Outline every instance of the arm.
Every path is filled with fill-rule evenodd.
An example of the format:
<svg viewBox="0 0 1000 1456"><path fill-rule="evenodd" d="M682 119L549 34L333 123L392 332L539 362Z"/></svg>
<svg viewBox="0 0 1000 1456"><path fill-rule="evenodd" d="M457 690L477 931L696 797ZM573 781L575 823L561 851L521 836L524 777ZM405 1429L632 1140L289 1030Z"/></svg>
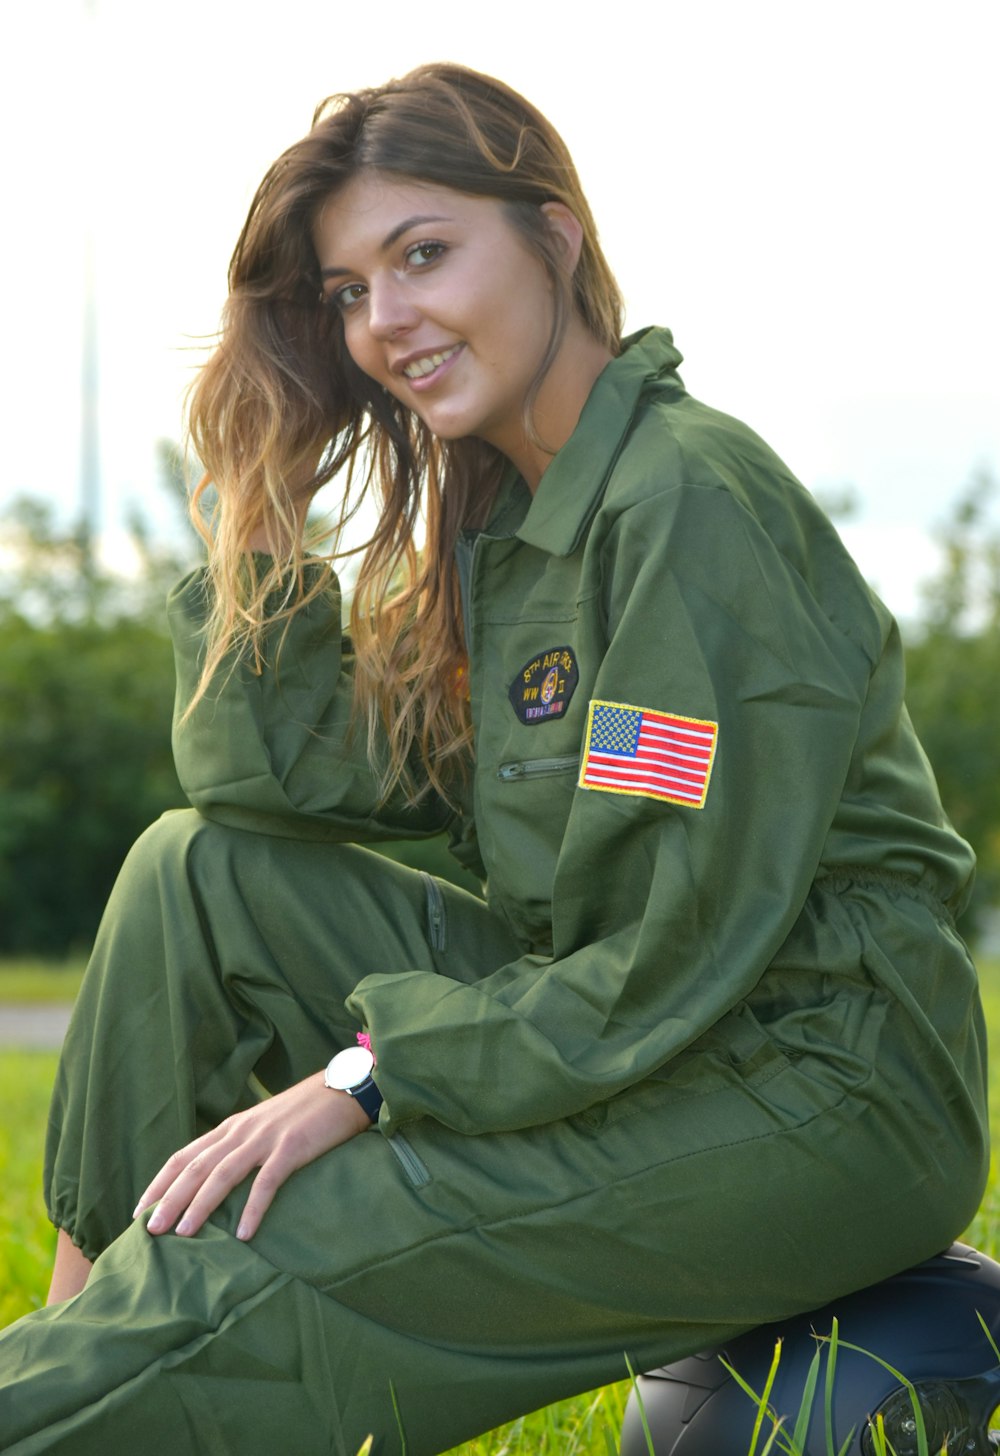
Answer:
<svg viewBox="0 0 1000 1456"><path fill-rule="evenodd" d="M751 992L794 924L814 878L851 762L873 657L824 617L807 587L748 513L724 490L685 487L640 503L621 514L605 545L607 648L593 696L717 723L717 752L703 809L578 787L558 862L554 891L554 958L527 956L471 986L418 972L364 978L347 1004L367 1026L378 1050L383 1132L427 1114L465 1133L516 1128L575 1113L614 1094L662 1065L715 1024Z"/></svg>
<svg viewBox="0 0 1000 1456"><path fill-rule="evenodd" d="M451 819L451 811L432 796L416 810L408 809L398 795L383 806L375 806L376 785L367 759L364 731L351 732L352 650L340 627L340 599L331 575L331 592L302 609L290 624L280 657L258 674L242 663L201 701L188 725L175 731L175 754L180 778L193 804L207 817L242 828L306 839L374 839L434 833ZM257 1170L241 1218L237 1237L251 1238L277 1190L293 1171L371 1126L355 1098L325 1086L322 1070L232 1118L175 1152L140 1197L135 1215L160 1202L147 1227L154 1235L175 1227L180 1235L193 1235L232 1189ZM199 648L205 605L203 573L195 572L170 597L169 612L177 650L179 707L188 701L200 673Z"/></svg>
<svg viewBox="0 0 1000 1456"><path fill-rule="evenodd" d="M241 1215L236 1237L251 1239L280 1185L296 1170L371 1126L368 1116L350 1094L326 1088L321 1071L258 1105L226 1119L222 1124L173 1154L139 1199L133 1218L159 1200L159 1206L146 1224L150 1233L159 1234L174 1228L181 1237L195 1234L212 1211L252 1172L257 1171Z"/></svg>
<svg viewBox="0 0 1000 1456"><path fill-rule="evenodd" d="M319 562L309 569L329 574L330 589L273 630L265 646L267 661L259 674L246 661L222 670L185 724L178 723L200 677L202 632L206 609L204 572L193 572L173 590L167 604L177 663L177 715L174 733L174 753L179 779L193 806L207 818L239 828L300 839L363 841L433 835L448 825L453 813L435 795L427 795L415 809L407 806L398 791L385 804L377 804L377 786L368 760L364 724L352 724L353 652L340 624L340 593L333 573Z"/></svg>

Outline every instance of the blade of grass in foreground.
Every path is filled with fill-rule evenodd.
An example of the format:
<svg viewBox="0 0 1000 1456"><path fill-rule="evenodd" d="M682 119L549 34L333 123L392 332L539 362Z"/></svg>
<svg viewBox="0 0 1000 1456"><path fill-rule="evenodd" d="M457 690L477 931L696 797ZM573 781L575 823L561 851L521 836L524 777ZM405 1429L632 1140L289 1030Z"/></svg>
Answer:
<svg viewBox="0 0 1000 1456"><path fill-rule="evenodd" d="M811 1361L804 1386L802 1398L792 1434L793 1447L800 1448L804 1445L812 1412L819 1374L821 1350L818 1346Z"/></svg>
<svg viewBox="0 0 1000 1456"><path fill-rule="evenodd" d="M769 1400L779 1366L782 1342L780 1338L776 1343L771 1364L762 1394L758 1395L731 1365L720 1357L720 1361L739 1387L757 1404L757 1412L753 1429L750 1447L746 1456L756 1456L756 1450L765 1413L769 1411ZM781 1423L772 1411L771 1416L777 1426Z"/></svg>
<svg viewBox="0 0 1000 1456"><path fill-rule="evenodd" d="M636 1375L629 1357L626 1352L625 1361L638 1409L649 1456L656 1456L655 1450L642 1396L637 1383Z"/></svg>
<svg viewBox="0 0 1000 1456"><path fill-rule="evenodd" d="M843 1341L842 1347L863 1355L874 1361L892 1375L907 1391L915 1419L918 1456L930 1456L926 1432L919 1400L914 1386L904 1375L888 1362L862 1347ZM884 1428L879 1414L877 1422L884 1435Z"/></svg>

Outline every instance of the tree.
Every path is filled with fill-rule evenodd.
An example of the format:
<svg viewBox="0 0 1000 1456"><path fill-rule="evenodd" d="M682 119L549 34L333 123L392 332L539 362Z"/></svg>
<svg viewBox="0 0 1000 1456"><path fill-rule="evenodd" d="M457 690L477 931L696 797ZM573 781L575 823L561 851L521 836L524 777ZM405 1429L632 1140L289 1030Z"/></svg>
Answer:
<svg viewBox="0 0 1000 1456"><path fill-rule="evenodd" d="M165 809L185 802L172 765L169 737L173 687L172 653L162 633L145 622L116 622L112 628L90 620L37 624L8 611L0 619L0 950L61 953L91 941L103 906L128 847L142 829Z"/></svg>
<svg viewBox="0 0 1000 1456"><path fill-rule="evenodd" d="M991 513L998 496L997 483L986 470L980 470L962 493L942 528L943 564L938 574L924 587L922 619L907 653L908 701L915 725L937 775L945 807L959 831L972 843L980 860L976 888L965 929L972 931L981 921L984 908L1000 904L1000 769L997 722L1000 705L1000 529Z"/></svg>
<svg viewBox="0 0 1000 1456"><path fill-rule="evenodd" d="M140 522L133 522L132 539L143 566L136 580L125 580L97 564L78 531L59 529L47 504L28 497L15 503L6 516L4 573L0 577L0 951L60 953L90 942L120 864L134 838L165 809L185 803L173 766L170 745L174 669L163 609L166 584L180 574L184 558L178 549L153 549Z"/></svg>

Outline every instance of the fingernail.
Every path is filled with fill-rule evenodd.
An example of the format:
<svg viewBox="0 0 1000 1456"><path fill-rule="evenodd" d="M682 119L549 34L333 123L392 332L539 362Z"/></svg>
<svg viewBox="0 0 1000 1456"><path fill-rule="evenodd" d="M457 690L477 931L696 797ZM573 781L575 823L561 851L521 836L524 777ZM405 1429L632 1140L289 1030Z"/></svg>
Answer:
<svg viewBox="0 0 1000 1456"><path fill-rule="evenodd" d="M133 1211L132 1216L133 1220L137 1218L143 1210L143 1204L140 1202Z"/></svg>
<svg viewBox="0 0 1000 1456"><path fill-rule="evenodd" d="M185 1216L177 1225L175 1231L177 1235L184 1236L190 1234L192 1230L192 1223L190 1219Z"/></svg>
<svg viewBox="0 0 1000 1456"><path fill-rule="evenodd" d="M241 1240L246 1240L250 1237L250 1232L248 1227L245 1223L241 1222L238 1227L236 1233L236 1237Z"/></svg>
<svg viewBox="0 0 1000 1456"><path fill-rule="evenodd" d="M152 1215L147 1224L148 1231L152 1233L157 1233L163 1228L165 1220L161 1213L158 1211Z"/></svg>

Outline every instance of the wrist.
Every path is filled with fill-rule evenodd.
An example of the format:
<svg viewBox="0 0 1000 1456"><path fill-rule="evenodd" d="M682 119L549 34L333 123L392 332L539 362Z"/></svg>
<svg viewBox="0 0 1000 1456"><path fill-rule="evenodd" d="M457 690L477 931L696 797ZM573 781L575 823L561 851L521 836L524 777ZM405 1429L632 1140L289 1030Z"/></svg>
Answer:
<svg viewBox="0 0 1000 1456"><path fill-rule="evenodd" d="M331 1060L324 1072L324 1084L329 1090L345 1094L351 1098L371 1123L377 1120L383 1100L372 1074L376 1060L369 1048L359 1045L340 1052Z"/></svg>

